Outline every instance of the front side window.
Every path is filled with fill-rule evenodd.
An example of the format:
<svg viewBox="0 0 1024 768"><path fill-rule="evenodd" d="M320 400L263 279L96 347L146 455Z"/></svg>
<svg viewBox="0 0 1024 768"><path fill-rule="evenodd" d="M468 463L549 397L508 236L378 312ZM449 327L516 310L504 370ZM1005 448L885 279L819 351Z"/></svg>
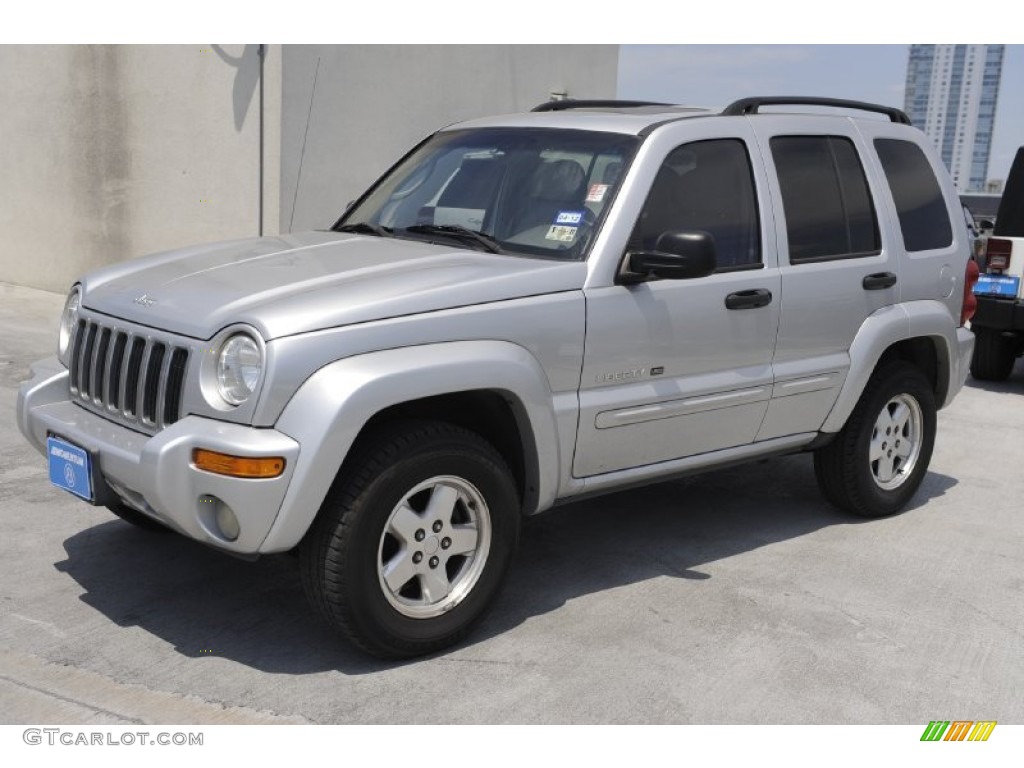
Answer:
<svg viewBox="0 0 1024 768"><path fill-rule="evenodd" d="M711 233L714 243L718 271L760 267L761 263L760 231L756 196L748 153L743 142L736 138L693 142L680 146L669 154L659 170L633 232L629 246L630 250L656 251L659 238L668 231L702 231Z"/></svg>
<svg viewBox="0 0 1024 768"><path fill-rule="evenodd" d="M847 138L836 136L778 136L772 138L770 144L782 194L789 245L789 263L811 262L874 255L880 253L880 239L876 215L862 165L852 142Z"/></svg>
<svg viewBox="0 0 1024 768"><path fill-rule="evenodd" d="M481 129L438 133L406 157L333 227L337 230L446 243L493 252L566 259L584 258L640 140L633 136L574 130L540 129Z"/></svg>

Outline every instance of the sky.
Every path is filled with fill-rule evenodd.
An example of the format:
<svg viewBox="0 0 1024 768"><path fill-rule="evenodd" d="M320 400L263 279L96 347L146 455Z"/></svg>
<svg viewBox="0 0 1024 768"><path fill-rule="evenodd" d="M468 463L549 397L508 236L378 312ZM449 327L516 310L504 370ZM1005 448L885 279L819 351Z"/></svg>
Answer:
<svg viewBox="0 0 1024 768"><path fill-rule="evenodd" d="M619 56L618 98L721 107L738 98L759 95L794 95L825 96L873 102L902 108L909 45L780 45L621 45ZM1005 179L1018 147L1024 145L1024 45L1006 45L988 178Z"/></svg>

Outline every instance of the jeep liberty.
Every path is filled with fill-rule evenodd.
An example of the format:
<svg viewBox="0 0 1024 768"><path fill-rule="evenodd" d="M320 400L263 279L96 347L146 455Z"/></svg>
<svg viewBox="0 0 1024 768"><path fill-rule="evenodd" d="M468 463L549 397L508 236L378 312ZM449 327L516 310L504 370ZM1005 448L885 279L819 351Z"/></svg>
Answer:
<svg viewBox="0 0 1024 768"><path fill-rule="evenodd" d="M52 484L141 526L164 528L241 557L297 550L305 590L316 611L357 646L380 657L409 657L438 650L462 639L494 599L517 544L520 520L569 500L771 455L809 451L825 499L857 516L878 517L900 511L919 487L934 449L937 410L949 404L964 383L973 349L970 245L958 196L939 156L900 110L858 102L797 97L744 98L721 110L638 102L556 101L526 113L471 120L442 129L412 149L326 230L205 245L118 263L85 275L72 286L60 323L57 356L35 364L18 397L18 423L26 438L47 458Z"/></svg>

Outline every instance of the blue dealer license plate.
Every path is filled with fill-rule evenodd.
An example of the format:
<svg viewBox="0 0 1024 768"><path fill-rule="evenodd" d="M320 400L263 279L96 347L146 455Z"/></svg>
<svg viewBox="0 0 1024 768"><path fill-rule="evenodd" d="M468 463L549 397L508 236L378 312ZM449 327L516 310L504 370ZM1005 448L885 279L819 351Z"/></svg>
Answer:
<svg viewBox="0 0 1024 768"><path fill-rule="evenodd" d="M68 491L90 502L94 499L91 478L90 456L84 449L54 437L48 437L47 448L50 480L55 486Z"/></svg>
<svg viewBox="0 0 1024 768"><path fill-rule="evenodd" d="M995 275L991 274L982 274L974 287L974 293L977 295L992 295L1012 297L1016 297L1019 289L1020 279L1018 276Z"/></svg>

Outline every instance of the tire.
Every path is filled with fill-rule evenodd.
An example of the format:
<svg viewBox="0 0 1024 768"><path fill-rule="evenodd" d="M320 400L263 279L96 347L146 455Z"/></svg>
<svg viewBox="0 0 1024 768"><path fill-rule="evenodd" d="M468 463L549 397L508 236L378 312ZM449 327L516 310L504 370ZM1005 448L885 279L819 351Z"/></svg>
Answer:
<svg viewBox="0 0 1024 768"><path fill-rule="evenodd" d="M971 374L975 379L989 381L1003 381L1007 379L1012 371L1015 363L1016 353L1014 339L1004 336L999 330L982 326L972 328L975 335L975 346L970 367Z"/></svg>
<svg viewBox="0 0 1024 768"><path fill-rule="evenodd" d="M119 501L107 505L107 509L123 520L141 529L154 532L169 532L169 528L157 521Z"/></svg>
<svg viewBox="0 0 1024 768"><path fill-rule="evenodd" d="M814 452L815 473L822 492L833 505L860 516L874 518L893 514L904 507L917 490L927 470L933 450L936 428L935 396L926 378L916 367L909 363L898 361L885 365L873 374L846 424L831 443Z"/></svg>
<svg viewBox="0 0 1024 768"><path fill-rule="evenodd" d="M483 615L500 587L517 545L520 516L518 494L512 476L500 454L477 434L445 422L409 422L389 427L355 447L357 459L344 467L300 547L300 565L306 596L326 621L361 650L384 659L408 658L437 651L460 641Z"/></svg>

